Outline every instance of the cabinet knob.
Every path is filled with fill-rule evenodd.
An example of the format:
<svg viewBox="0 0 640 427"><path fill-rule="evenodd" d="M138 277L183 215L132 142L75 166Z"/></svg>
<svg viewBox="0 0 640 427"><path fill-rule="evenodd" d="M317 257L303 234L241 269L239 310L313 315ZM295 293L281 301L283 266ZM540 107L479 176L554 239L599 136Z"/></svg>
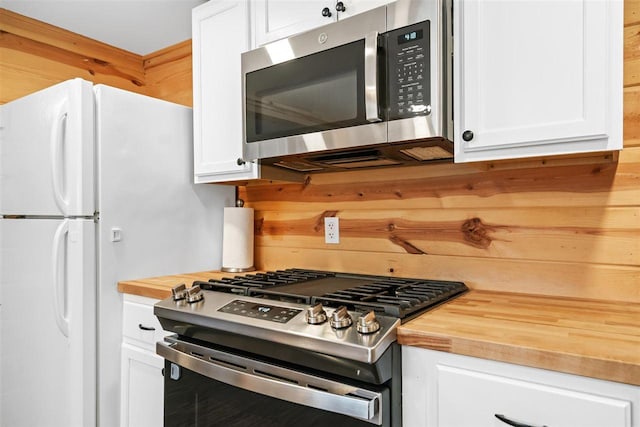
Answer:
<svg viewBox="0 0 640 427"><path fill-rule="evenodd" d="M342 1L338 1L336 5L336 11L341 12L345 12L346 10L346 8L343 2Z"/></svg>
<svg viewBox="0 0 640 427"><path fill-rule="evenodd" d="M327 7L326 7L322 9L322 16L325 17L331 17L332 15L331 10Z"/></svg>
<svg viewBox="0 0 640 427"><path fill-rule="evenodd" d="M242 158L238 158L237 161L237 165L240 166L244 165L246 163Z"/></svg>
<svg viewBox="0 0 640 427"><path fill-rule="evenodd" d="M465 130L462 135L463 140L468 142L472 140L474 136L473 132L469 130Z"/></svg>

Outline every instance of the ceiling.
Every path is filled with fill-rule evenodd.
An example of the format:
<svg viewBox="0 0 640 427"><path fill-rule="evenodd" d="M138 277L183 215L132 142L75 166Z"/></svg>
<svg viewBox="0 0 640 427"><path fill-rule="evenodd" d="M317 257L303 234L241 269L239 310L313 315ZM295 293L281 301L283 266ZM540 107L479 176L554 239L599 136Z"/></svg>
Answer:
<svg viewBox="0 0 640 427"><path fill-rule="evenodd" d="M0 7L47 23L140 55L145 55L191 38L191 9L207 0L2 0Z"/></svg>

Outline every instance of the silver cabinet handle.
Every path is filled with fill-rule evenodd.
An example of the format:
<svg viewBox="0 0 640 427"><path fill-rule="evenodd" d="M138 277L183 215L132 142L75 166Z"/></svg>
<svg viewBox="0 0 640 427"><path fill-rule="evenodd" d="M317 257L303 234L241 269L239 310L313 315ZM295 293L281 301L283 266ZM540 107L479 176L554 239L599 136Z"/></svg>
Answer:
<svg viewBox="0 0 640 427"><path fill-rule="evenodd" d="M366 35L365 40L364 63L365 97L365 106L366 120L370 122L377 122L381 121L378 110L378 67L377 60L378 38L378 31L372 31Z"/></svg>
<svg viewBox="0 0 640 427"><path fill-rule="evenodd" d="M244 358L193 344L157 342L156 353L169 361L214 380L233 386L290 402L349 416L376 424L382 425L382 394L275 366L254 360ZM314 384L314 388L307 387L306 384ZM183 348L177 349L178 344ZM337 394L330 390L336 390Z"/></svg>

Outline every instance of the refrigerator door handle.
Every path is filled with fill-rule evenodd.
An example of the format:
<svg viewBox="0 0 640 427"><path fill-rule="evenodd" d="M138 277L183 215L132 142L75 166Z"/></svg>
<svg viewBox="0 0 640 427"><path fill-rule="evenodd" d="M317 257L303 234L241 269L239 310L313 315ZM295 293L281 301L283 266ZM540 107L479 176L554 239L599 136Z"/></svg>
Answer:
<svg viewBox="0 0 640 427"><path fill-rule="evenodd" d="M62 156L64 155L63 150L64 141L66 136L61 133L64 128L63 123L66 124L68 113L67 102L65 101L59 109L53 124L50 137L51 155L51 167L54 199L56 204L65 216L67 215L69 206L69 201L64 198L63 186L64 162Z"/></svg>
<svg viewBox="0 0 640 427"><path fill-rule="evenodd" d="M66 293L65 272L66 266L63 267L62 272L59 268L61 254L63 245L69 233L69 220L65 219L56 230L53 240L52 260L53 272L53 302L54 314L57 325L62 334L67 338L69 334L69 321L66 315L66 305L67 297ZM62 307L60 304L60 296L63 302Z"/></svg>

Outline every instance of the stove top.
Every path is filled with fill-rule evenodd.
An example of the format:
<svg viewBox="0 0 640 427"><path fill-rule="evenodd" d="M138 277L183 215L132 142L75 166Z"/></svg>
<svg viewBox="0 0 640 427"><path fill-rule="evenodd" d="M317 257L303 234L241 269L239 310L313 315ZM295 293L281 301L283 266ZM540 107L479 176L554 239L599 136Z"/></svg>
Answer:
<svg viewBox="0 0 640 427"><path fill-rule="evenodd" d="M220 344L222 339L231 346L240 346L250 337L261 341L371 364L377 361L396 340L396 328L403 322L469 290L462 282L456 282L376 276L298 269L287 269L278 271L193 282L190 288L180 284L172 290L173 296L156 304L153 309L164 329L175 332L180 336Z"/></svg>
<svg viewBox="0 0 640 427"><path fill-rule="evenodd" d="M202 289L280 301L286 301L309 305L314 305L320 303L324 306L336 308L344 305L350 310L362 312L372 311L406 321L424 311L467 291L466 285L461 282L364 275L300 269L296 268L263 273L193 282Z"/></svg>

